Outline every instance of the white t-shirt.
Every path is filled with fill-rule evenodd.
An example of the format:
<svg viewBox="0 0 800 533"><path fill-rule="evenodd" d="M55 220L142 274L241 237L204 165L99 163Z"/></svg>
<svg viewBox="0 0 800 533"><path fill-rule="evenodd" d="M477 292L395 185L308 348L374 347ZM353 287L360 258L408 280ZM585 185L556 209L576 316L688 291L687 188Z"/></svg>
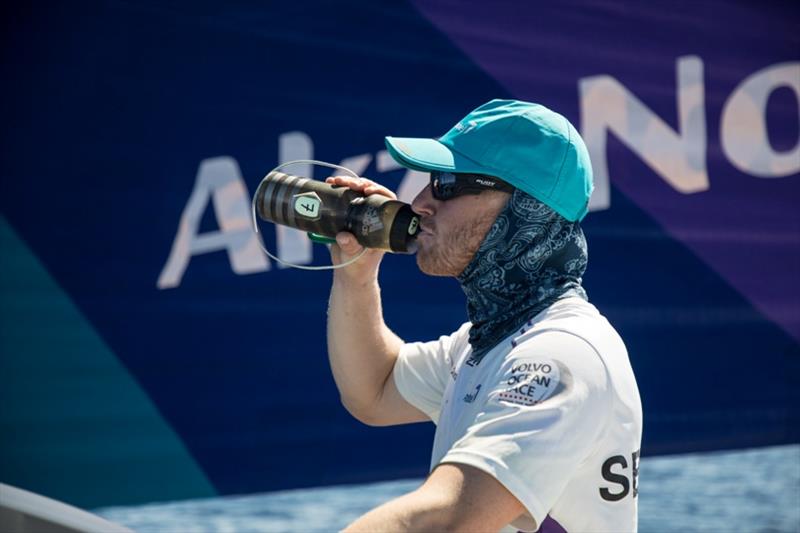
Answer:
<svg viewBox="0 0 800 533"><path fill-rule="evenodd" d="M528 510L511 524L526 531L561 527L567 531L637 531L638 460L642 428L642 410L637 386L622 339L593 305L576 296L559 300L531 320L527 325L495 346L478 365L467 364L472 350L468 342L469 322L452 334L427 343L406 343L401 350L393 374L398 390L407 401L425 413L437 424L430 470L442 463L464 463L495 476Z"/></svg>

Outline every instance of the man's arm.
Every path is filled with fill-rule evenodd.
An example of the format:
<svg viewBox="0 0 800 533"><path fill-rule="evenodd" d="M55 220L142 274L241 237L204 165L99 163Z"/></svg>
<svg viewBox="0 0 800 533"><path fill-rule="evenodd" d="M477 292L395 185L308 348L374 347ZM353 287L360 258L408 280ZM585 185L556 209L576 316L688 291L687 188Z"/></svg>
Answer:
<svg viewBox="0 0 800 533"><path fill-rule="evenodd" d="M384 253L378 250L368 250L357 262L335 271L329 306L327 334L330 366L343 404L352 415L364 423L372 425L391 425L428 420L427 416L404 400L396 388L392 375L394 364L404 342L388 328L383 320L378 279L378 268ZM339 264L360 253L362 248L350 233L340 233L331 249L334 264ZM364 194L381 194L394 198L394 194L387 189L368 180L343 177L337 177L326 180L331 184L347 186Z"/></svg>
<svg viewBox="0 0 800 533"><path fill-rule="evenodd" d="M420 488L376 508L361 517L346 528L345 532L412 531L497 531L526 511L521 503L501 484L490 475L472 466L455 463L438 465Z"/></svg>

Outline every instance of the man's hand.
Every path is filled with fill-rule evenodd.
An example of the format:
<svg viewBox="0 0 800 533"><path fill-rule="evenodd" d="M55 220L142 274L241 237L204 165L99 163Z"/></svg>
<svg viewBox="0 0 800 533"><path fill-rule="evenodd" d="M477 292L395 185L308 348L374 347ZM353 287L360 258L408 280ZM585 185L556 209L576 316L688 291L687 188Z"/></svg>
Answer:
<svg viewBox="0 0 800 533"><path fill-rule="evenodd" d="M497 531L525 512L524 507L502 484L489 474L469 465L457 463L446 463L437 466L422 486L417 490L389 502L367 513L346 528L345 532L414 531Z"/></svg>
<svg viewBox="0 0 800 533"><path fill-rule="evenodd" d="M378 268L385 251L376 249L369 249L362 257L354 263L344 268L335 270L335 276L349 282L362 283L374 281L377 277ZM331 185L347 187L366 196L377 194L396 199L395 193L385 187L365 178L358 178L347 176L334 176L326 179L326 183ZM363 248L356 240L355 236L348 232L341 232L336 237L337 243L330 246L333 264L341 264L362 252Z"/></svg>

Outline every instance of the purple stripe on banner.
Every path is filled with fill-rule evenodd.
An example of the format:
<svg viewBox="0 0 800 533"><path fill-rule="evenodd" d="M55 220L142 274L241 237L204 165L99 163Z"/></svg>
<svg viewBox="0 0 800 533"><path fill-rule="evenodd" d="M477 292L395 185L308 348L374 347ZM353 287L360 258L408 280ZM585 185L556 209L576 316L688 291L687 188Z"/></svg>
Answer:
<svg viewBox="0 0 800 533"><path fill-rule="evenodd" d="M671 131L668 138L687 139L679 117L677 67L679 58L691 56L702 62L699 78L690 89L706 126L701 142L692 141L692 146L707 145L689 160L689 169L707 177L706 185L682 192L630 145L632 140L648 139L651 156L659 151L666 166L678 164L665 143L654 144L653 123L642 122L642 113L635 114L629 102L613 109L610 102L600 113L610 113L618 127L636 131L624 140L608 130L606 152L609 180L614 187L609 208L613 209L613 195L622 192L661 225L669 236L682 243L769 319L800 341L800 208L800 174L789 161L790 175L781 175L776 165L763 173L742 167L742 159L758 166L763 153L789 154L798 141L798 103L786 85L773 91L763 111L756 102L748 122L729 121L728 127L755 141L735 145L740 154L731 156L731 143L723 150L724 112L744 80L767 68L798 64L798 38L791 26L797 22L797 13L746 5L721 4L714 2L680 3L665 10L662 4L610 2L566 6L559 2L456 2L438 1L415 2L415 7L469 57L517 98L543 103L566 115L577 127L580 123L581 81L608 75ZM756 156L747 152L754 145L764 146L763 128L770 146ZM685 177L691 171L676 171L674 166L670 173Z"/></svg>

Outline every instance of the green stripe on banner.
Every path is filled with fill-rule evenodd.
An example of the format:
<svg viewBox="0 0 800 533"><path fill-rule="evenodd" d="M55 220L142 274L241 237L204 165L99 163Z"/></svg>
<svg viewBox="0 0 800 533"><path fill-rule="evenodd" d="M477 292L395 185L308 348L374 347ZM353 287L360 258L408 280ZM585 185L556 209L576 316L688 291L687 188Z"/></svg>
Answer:
<svg viewBox="0 0 800 533"><path fill-rule="evenodd" d="M89 322L0 214L0 481L83 507L159 501L216 495L216 491L177 435L163 418L151 400L100 337Z"/></svg>

